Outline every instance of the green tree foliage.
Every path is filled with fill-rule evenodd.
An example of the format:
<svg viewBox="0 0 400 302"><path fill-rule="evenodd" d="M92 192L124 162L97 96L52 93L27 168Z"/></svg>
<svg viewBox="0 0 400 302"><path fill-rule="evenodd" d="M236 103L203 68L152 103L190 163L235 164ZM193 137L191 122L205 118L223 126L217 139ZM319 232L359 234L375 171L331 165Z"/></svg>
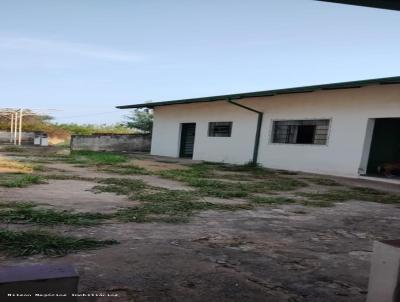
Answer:
<svg viewBox="0 0 400 302"><path fill-rule="evenodd" d="M132 111L131 112L131 113L125 117L127 120L126 124L125 122L126 127L136 129L142 132L149 133L153 132L152 131L153 123L153 112L147 109L143 110L136 109Z"/></svg>
<svg viewBox="0 0 400 302"><path fill-rule="evenodd" d="M67 138L71 135L67 130L63 129L52 123L52 117L47 115L29 115L29 112L25 111L26 116L23 116L23 125L22 130L27 132L42 131L48 133L51 137ZM10 131L10 120L5 118L0 118L0 130Z"/></svg>
<svg viewBox="0 0 400 302"><path fill-rule="evenodd" d="M124 134L133 133L134 131L121 124L108 125L104 124L100 125L88 124L65 123L63 124L56 124L56 126L61 128L67 131L72 134L79 135L104 134Z"/></svg>
<svg viewBox="0 0 400 302"><path fill-rule="evenodd" d="M50 137L55 137L63 139L69 139L70 135L76 134L79 135L88 135L97 133L108 134L123 134L132 133L135 131L122 124L118 124L108 125L104 124L100 125L68 123L58 124L53 122L53 117L46 115L30 115L26 114L23 118L23 126L22 130L27 132L42 131L48 133ZM10 131L10 119L0 117L0 130L6 131Z"/></svg>

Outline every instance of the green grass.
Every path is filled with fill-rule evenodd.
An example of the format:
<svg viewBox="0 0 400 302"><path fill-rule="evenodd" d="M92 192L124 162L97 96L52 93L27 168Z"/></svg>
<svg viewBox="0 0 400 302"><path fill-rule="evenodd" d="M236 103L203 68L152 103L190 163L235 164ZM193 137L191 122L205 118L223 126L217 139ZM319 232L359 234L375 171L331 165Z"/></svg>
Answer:
<svg viewBox="0 0 400 302"><path fill-rule="evenodd" d="M6 158L0 158L0 168L11 169L17 171L14 173L28 173L33 171L33 166L29 163L18 161L13 160Z"/></svg>
<svg viewBox="0 0 400 302"><path fill-rule="evenodd" d="M47 174L41 176L47 180L53 179L54 180L75 180L88 181L92 181L94 182L98 180L96 178L88 177L84 177L75 175L65 174Z"/></svg>
<svg viewBox="0 0 400 302"><path fill-rule="evenodd" d="M17 146L3 146L1 149L1 151L6 152L20 153L24 151L25 150L21 147Z"/></svg>
<svg viewBox="0 0 400 302"><path fill-rule="evenodd" d="M291 198L278 196L270 196L266 197L262 196L253 196L251 199L252 202L258 204L289 204L296 203L296 200Z"/></svg>
<svg viewBox="0 0 400 302"><path fill-rule="evenodd" d="M196 187L200 195L204 196L208 196L220 198L243 198L249 196L249 191L247 186L241 183L218 181L218 180L200 179L192 178L186 181L190 186Z"/></svg>
<svg viewBox="0 0 400 302"><path fill-rule="evenodd" d="M301 178L304 180L310 182L314 184L325 186L340 186L340 184L334 180L325 178Z"/></svg>
<svg viewBox="0 0 400 302"><path fill-rule="evenodd" d="M128 160L127 156L119 154L108 152L85 151L73 151L70 155L68 161L71 163L83 165L113 165L122 163Z"/></svg>
<svg viewBox="0 0 400 302"><path fill-rule="evenodd" d="M47 232L37 231L11 231L2 229L4 230L0 230L0 251L1 251L13 256L29 256L39 254L50 256L62 256L67 254L84 250L94 249L109 245L117 244L118 242L114 240L98 240L91 238L76 238L68 236L61 236L52 234Z"/></svg>
<svg viewBox="0 0 400 302"><path fill-rule="evenodd" d="M330 207L334 206L334 201L324 200L313 200L305 199L307 200L302 200L300 203L305 206L314 207Z"/></svg>
<svg viewBox="0 0 400 302"><path fill-rule="evenodd" d="M311 193L298 193L297 195L304 197L310 202L324 202L328 203L341 202L352 200L365 201L381 203L395 203L393 204L400 203L400 195L396 194L392 194L377 190L369 188L361 187L353 187L349 189L337 190L332 190L327 192Z"/></svg>
<svg viewBox="0 0 400 302"><path fill-rule="evenodd" d="M202 196L211 196L221 198L245 198L254 193L267 193L277 191L287 191L294 190L308 185L306 183L298 180L282 177L269 170L248 165L239 166L219 164L199 164L192 165L187 169L168 170L159 172L160 176L171 179L184 182L191 186L195 187ZM232 179L232 175L226 175L215 173L217 170L230 171L244 171L253 173L250 177L255 174L256 181L248 182L223 181L223 179ZM245 175L234 175L233 179L253 179Z"/></svg>
<svg viewBox="0 0 400 302"><path fill-rule="evenodd" d="M8 174L4 174L0 175L0 186L7 187L14 187L21 188L29 186L35 184L41 184L46 183L45 178L41 176L37 175L27 174L18 174L6 173Z"/></svg>
<svg viewBox="0 0 400 302"><path fill-rule="evenodd" d="M164 190L166 191L140 195L139 199L145 203L139 206L122 209L117 212L116 217L124 221L139 222L159 221L173 223L182 222L186 222L190 216L199 211L210 210L227 210L231 211L235 210L252 209L251 205L232 205L216 204L199 200L199 197L190 192L175 190Z"/></svg>
<svg viewBox="0 0 400 302"><path fill-rule="evenodd" d="M187 182L191 180L192 179L204 178L208 178L215 177L213 170L211 166L207 164L194 164L196 165L191 165L186 169L178 169L164 170L159 172L159 175L165 178L173 179L179 181Z"/></svg>
<svg viewBox="0 0 400 302"><path fill-rule="evenodd" d="M106 219L111 218L111 215L109 215L98 213L73 213L66 211L57 211L50 209L37 209L35 204L31 203L21 203L13 202L11 203L4 203L0 204L0 222L5 223L31 223L47 225L56 225L60 224L73 225L92 225L97 224Z"/></svg>
<svg viewBox="0 0 400 302"><path fill-rule="evenodd" d="M223 164L215 166L217 170L224 171L233 172L244 173L251 176L253 179L274 177L279 175L277 171L261 167L262 166L251 164L253 163L248 163L250 164L240 165L233 165Z"/></svg>
<svg viewBox="0 0 400 302"><path fill-rule="evenodd" d="M196 200L199 198L195 193L181 190L172 190L164 189L164 190L153 192L149 192L136 195L136 199L144 202L159 203L172 201L179 202L183 202Z"/></svg>
<svg viewBox="0 0 400 302"><path fill-rule="evenodd" d="M275 177L273 178L265 179L262 181L254 182L247 185L249 190L254 193L259 193L278 192L282 192L295 190L307 186L305 182L294 179L281 177Z"/></svg>
<svg viewBox="0 0 400 302"><path fill-rule="evenodd" d="M151 174L149 171L144 168L138 166L132 165L117 165L117 166L101 168L100 171L108 172L117 174L126 175L135 175L133 174L142 175L146 175Z"/></svg>
<svg viewBox="0 0 400 302"><path fill-rule="evenodd" d="M141 193L145 190L152 187L148 185L142 180L137 180L121 178L106 178L108 179L103 179L99 181L100 185L95 186L92 190L96 193L107 192L114 193L120 195L136 196L137 194Z"/></svg>
<svg viewBox="0 0 400 302"><path fill-rule="evenodd" d="M202 201L200 196L204 195L201 190L197 191L170 190L158 187L148 185L141 180L137 180L114 178L100 180L101 184L93 188L95 192L111 192L126 195L130 197L130 199L142 202L140 205L119 210L115 215L116 218L124 221L141 222L158 221L179 223L177 222L186 222L191 215L198 211L211 209L218 210L234 210L243 209L251 207L246 205L223 205Z"/></svg>

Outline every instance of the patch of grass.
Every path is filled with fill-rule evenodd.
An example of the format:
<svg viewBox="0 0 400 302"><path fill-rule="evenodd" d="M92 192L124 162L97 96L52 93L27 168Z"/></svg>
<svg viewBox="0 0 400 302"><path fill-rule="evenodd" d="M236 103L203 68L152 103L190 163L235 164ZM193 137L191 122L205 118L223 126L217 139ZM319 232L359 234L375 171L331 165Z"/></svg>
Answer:
<svg viewBox="0 0 400 302"><path fill-rule="evenodd" d="M340 184L336 181L331 179L325 178L303 178L303 180L310 182L314 184L325 186L340 186Z"/></svg>
<svg viewBox="0 0 400 302"><path fill-rule="evenodd" d="M15 170L15 173L29 173L33 171L33 167L31 164L25 163L20 162L8 159L4 159L0 158L0 168L6 169Z"/></svg>
<svg viewBox="0 0 400 302"><path fill-rule="evenodd" d="M266 197L262 196L253 196L251 199L251 201L257 204L287 204L296 203L296 200L291 198L279 196L270 196Z"/></svg>
<svg viewBox="0 0 400 302"><path fill-rule="evenodd" d="M103 168L100 169L100 171L108 172L117 174L126 175L130 175L134 174L145 175L151 174L149 171L144 168L138 166L132 165L117 165L119 166L114 166L111 168L107 167Z"/></svg>
<svg viewBox="0 0 400 302"><path fill-rule="evenodd" d="M66 211L57 211L49 209L36 209L36 205L32 203L20 203L14 202L12 203L0 204L0 222L5 223L32 223L48 225L66 224L69 225L93 225L99 223L103 220L112 217L109 215L98 213L73 213Z"/></svg>
<svg viewBox="0 0 400 302"><path fill-rule="evenodd" d="M18 146L3 146L1 149L1 151L6 152L20 153L24 151L24 149Z"/></svg>
<svg viewBox="0 0 400 302"><path fill-rule="evenodd" d="M305 187L308 185L306 183L295 179L280 177L275 177L273 178L265 179L265 180L257 182L253 182L253 183L247 185L249 190L254 193L267 193L271 191L290 191Z"/></svg>
<svg viewBox="0 0 400 302"><path fill-rule="evenodd" d="M77 175L59 174L45 174L47 175L43 175L42 177L48 180L52 179L55 180L75 180L88 181L92 181L94 182L98 180L96 178L77 176Z"/></svg>
<svg viewBox="0 0 400 302"><path fill-rule="evenodd" d="M149 193L145 193L139 194L136 196L138 200L145 202L159 203L173 201L179 202L183 202L190 201L198 199L198 197L195 193L186 191L178 190L168 190L166 189L161 191Z"/></svg>
<svg viewBox="0 0 400 302"><path fill-rule="evenodd" d="M241 172L249 174L252 178L257 179L261 178L262 179L264 178L279 177L279 173L277 173L277 171L261 167L260 165L255 165L251 163L243 165L230 165L226 164L217 166L217 169L221 171L237 172Z"/></svg>
<svg viewBox="0 0 400 302"><path fill-rule="evenodd" d="M107 192L114 193L120 195L135 195L143 192L145 189L150 188L145 182L141 180L137 180L121 178L107 178L99 181L100 185L93 187L92 190L96 193Z"/></svg>
<svg viewBox="0 0 400 302"><path fill-rule="evenodd" d="M251 205L230 205L216 204L198 200L197 196L185 191L173 190L165 190L167 191L153 193L139 196L140 200L145 201L145 203L139 206L122 209L117 212L116 217L124 221L141 222L155 221L172 222L186 222L191 215L198 211L211 210L231 210L250 209Z"/></svg>
<svg viewBox="0 0 400 302"><path fill-rule="evenodd" d="M334 206L334 202L333 201L323 200L305 200L301 201L301 204L305 206L316 207L330 207Z"/></svg>
<svg viewBox="0 0 400 302"><path fill-rule="evenodd" d="M298 175L299 173L295 171L283 170L276 170L276 172L282 175Z"/></svg>
<svg viewBox="0 0 400 302"><path fill-rule="evenodd" d="M110 152L83 151L73 151L71 153L68 162L83 165L113 165L122 163L127 161L128 159L126 155L117 154Z"/></svg>
<svg viewBox="0 0 400 302"><path fill-rule="evenodd" d="M204 196L209 196L221 198L241 198L246 197L250 194L248 188L244 183L228 182L213 180L192 178L187 181L188 184L197 188L199 193Z"/></svg>
<svg viewBox="0 0 400 302"><path fill-rule="evenodd" d="M7 187L16 187L21 188L29 186L35 184L41 184L46 183L44 177L38 175L26 174L2 174L4 175L0 175L0 186Z"/></svg>
<svg viewBox="0 0 400 302"><path fill-rule="evenodd" d="M163 177L172 179L184 182L198 189L199 193L204 196L211 196L221 198L243 198L247 197L252 193L269 193L275 191L288 191L297 189L308 185L305 182L272 174L272 171L255 166L245 165L244 166L216 164L212 165L203 163L203 164L192 165L187 169L161 171L159 174ZM251 171L259 176L254 178L258 181L245 183L239 182L231 182L214 179L217 178L226 179L231 177L223 175L219 175L215 173L215 167L225 169L228 171ZM246 180L250 179L246 176Z"/></svg>
<svg viewBox="0 0 400 302"><path fill-rule="evenodd" d="M4 230L0 230L0 250L8 254L15 256L27 256L39 254L43 254L49 256L62 256L66 254L83 250L94 249L109 245L117 244L118 242L114 240L98 240L91 238L76 238L68 236L61 236L52 234L47 232L37 231L11 231L2 229Z"/></svg>
<svg viewBox="0 0 400 302"><path fill-rule="evenodd" d="M210 178L214 176L215 176L211 167L207 164L202 163L200 164L196 164L188 166L190 168L186 169L178 169L164 170L159 172L160 176L167 178L172 179L179 181L187 182L191 180L191 179L206 178Z"/></svg>
<svg viewBox="0 0 400 302"><path fill-rule="evenodd" d="M338 202L343 202L351 200L367 201L381 203L400 203L400 195L387 193L385 192L369 188L357 187L353 187L346 190L332 190L327 192L313 193L298 193L297 195L307 198L308 202L316 202L314 201L331 203Z"/></svg>

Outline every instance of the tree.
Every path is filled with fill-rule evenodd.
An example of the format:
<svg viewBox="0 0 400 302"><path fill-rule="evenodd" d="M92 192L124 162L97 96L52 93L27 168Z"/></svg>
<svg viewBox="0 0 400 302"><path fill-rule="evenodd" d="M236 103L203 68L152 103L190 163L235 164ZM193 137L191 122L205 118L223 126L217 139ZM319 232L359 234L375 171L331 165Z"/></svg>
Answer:
<svg viewBox="0 0 400 302"><path fill-rule="evenodd" d="M148 109L141 110L137 109L134 110L130 112L132 113L124 117L128 120L125 124L128 128L133 128L141 131L146 133L150 133L152 132L153 122L153 112Z"/></svg>

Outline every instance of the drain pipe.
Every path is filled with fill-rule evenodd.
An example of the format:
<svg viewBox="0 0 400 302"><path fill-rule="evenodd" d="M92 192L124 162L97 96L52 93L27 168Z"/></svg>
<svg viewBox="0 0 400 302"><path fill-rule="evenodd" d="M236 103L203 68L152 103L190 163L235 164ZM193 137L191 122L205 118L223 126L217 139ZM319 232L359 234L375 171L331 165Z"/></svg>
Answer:
<svg viewBox="0 0 400 302"><path fill-rule="evenodd" d="M242 108L253 112L258 114L257 127L255 136L255 140L253 152L253 157L252 162L255 166L256 165L258 161L258 155L260 139L261 129L263 118L263 112L254 109L246 106L235 102L230 99L228 99L228 103L235 105Z"/></svg>

